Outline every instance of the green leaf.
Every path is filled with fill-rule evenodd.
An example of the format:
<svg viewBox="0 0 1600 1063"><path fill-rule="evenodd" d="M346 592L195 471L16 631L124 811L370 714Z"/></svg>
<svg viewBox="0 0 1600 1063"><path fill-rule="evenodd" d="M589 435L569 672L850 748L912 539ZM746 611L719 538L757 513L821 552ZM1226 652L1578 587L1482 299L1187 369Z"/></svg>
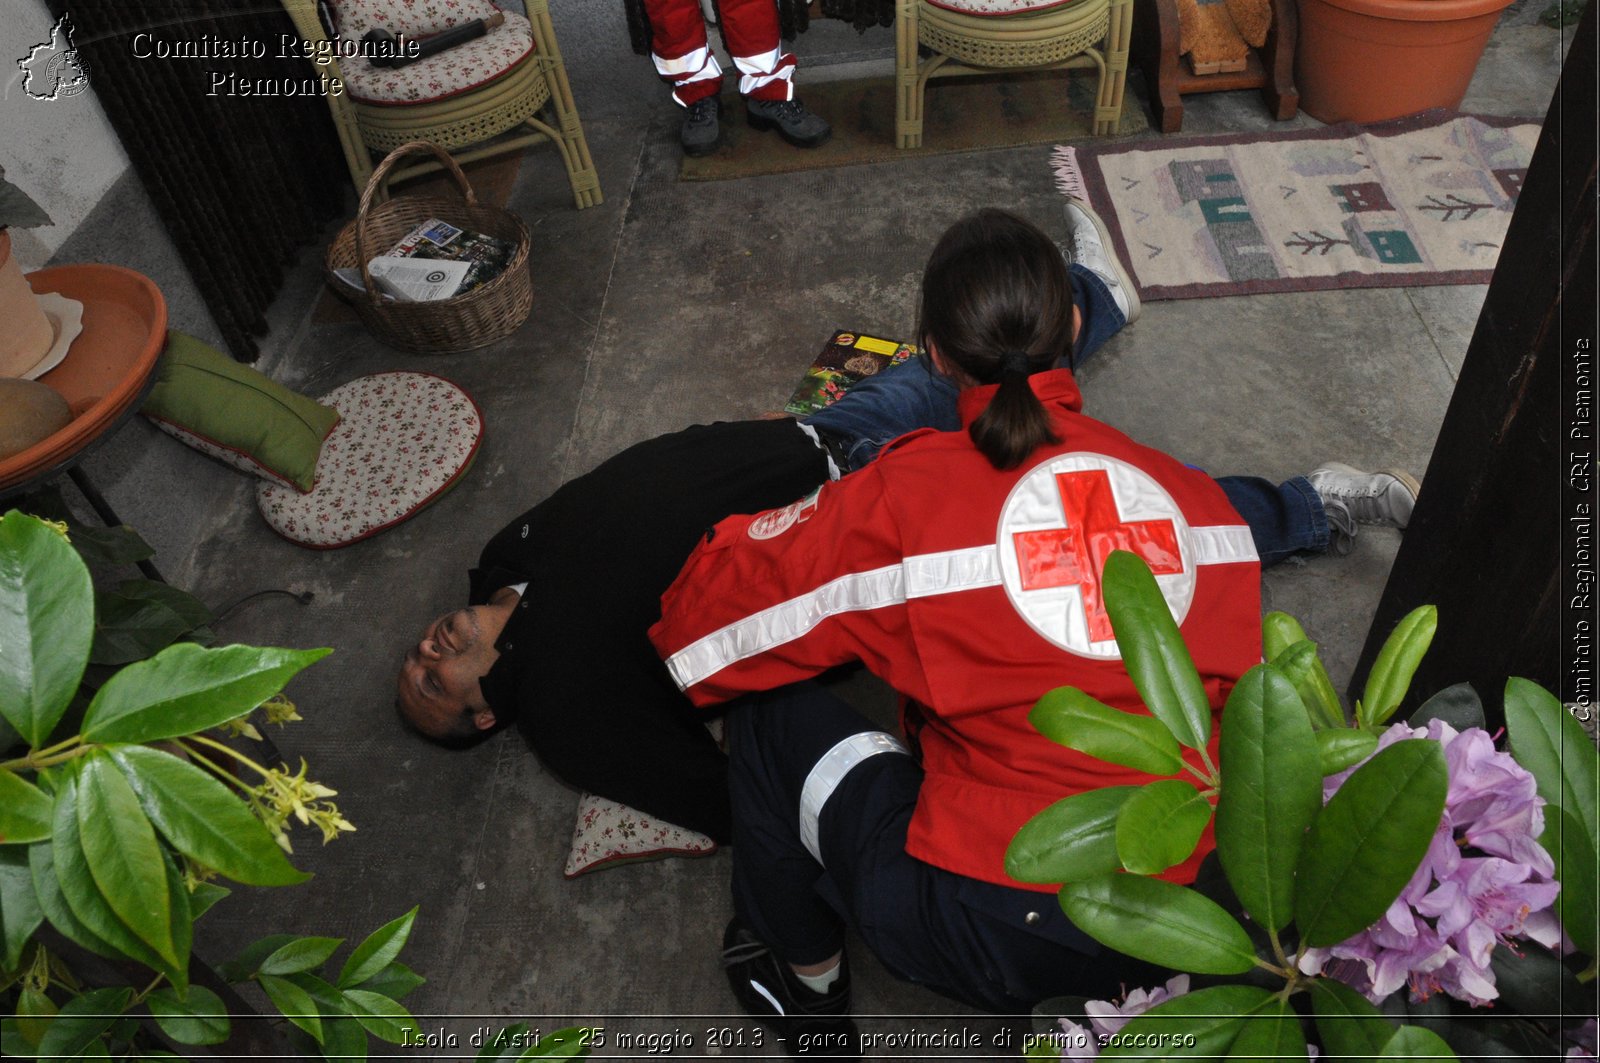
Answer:
<svg viewBox="0 0 1600 1063"><path fill-rule="evenodd" d="M98 691L85 716L83 734L87 741L141 743L186 735L218 725L246 713L276 693L298 672L330 653L331 649L297 650L235 646L208 649L189 643L174 644L153 658L122 669Z"/></svg>
<svg viewBox="0 0 1600 1063"><path fill-rule="evenodd" d="M379 928L362 941L344 963L336 983L340 989L349 989L355 987L383 971L399 954L407 943L418 908L413 907L410 911Z"/></svg>
<svg viewBox="0 0 1600 1063"><path fill-rule="evenodd" d="M249 980L259 972L262 962L269 956L285 945L298 939L295 935L277 934L262 938L246 946L232 959L218 966L218 973L228 982L241 982Z"/></svg>
<svg viewBox="0 0 1600 1063"><path fill-rule="evenodd" d="M1437 719L1449 724L1459 732L1474 727L1485 728L1485 715L1481 699L1471 684L1464 682L1448 687L1432 695L1407 718L1412 727L1425 727L1430 720Z"/></svg>
<svg viewBox="0 0 1600 1063"><path fill-rule="evenodd" d="M415 1020L405 1008L386 996L368 991L352 989L344 992L343 999L350 1013L368 1033L392 1044L405 1044L409 1040L413 1042L419 1039L420 1032Z"/></svg>
<svg viewBox="0 0 1600 1063"><path fill-rule="evenodd" d="M1193 852L1212 815L1212 806L1191 782L1176 779L1155 781L1140 787L1124 803L1116 821L1115 842L1121 864L1129 871L1139 875L1157 874L1187 859Z"/></svg>
<svg viewBox="0 0 1600 1063"><path fill-rule="evenodd" d="M1272 932L1282 930L1292 918L1295 887L1295 871L1306 832L1321 808L1322 777L1318 770L1317 743L1304 706L1292 683L1271 665L1260 665L1247 672L1235 686L1224 708L1219 753L1223 769L1216 824L1217 852L1231 887L1250 916Z"/></svg>
<svg viewBox="0 0 1600 1063"><path fill-rule="evenodd" d="M1307 1044L1299 1017L1286 1000L1274 997L1253 1011L1244 1021L1242 1028L1228 1050L1228 1056L1233 1059L1282 1061L1289 1060L1303 1060L1307 1058Z"/></svg>
<svg viewBox="0 0 1600 1063"><path fill-rule="evenodd" d="M151 993L145 1001L162 1031L173 1040L182 1044L201 1045L219 1044L227 1040L231 1026L226 1007L219 996L209 989L196 985L190 987L186 997L181 998L171 987L162 987Z"/></svg>
<svg viewBox="0 0 1600 1063"><path fill-rule="evenodd" d="M198 882L190 894L191 919L197 920L207 911L217 903L231 894L231 890L213 883L205 882Z"/></svg>
<svg viewBox="0 0 1600 1063"><path fill-rule="evenodd" d="M1262 617L1263 653L1264 660L1270 663L1275 661L1287 650L1298 643L1310 640L1297 619L1289 614L1279 611L1270 611Z"/></svg>
<svg viewBox="0 0 1600 1063"><path fill-rule="evenodd" d="M365 1060L368 1056L368 1041L366 1032L358 1022L348 1017L326 1016L323 1022L324 1039L322 1045L323 1059L333 1061Z"/></svg>
<svg viewBox="0 0 1600 1063"><path fill-rule="evenodd" d="M1545 810L1546 828L1539 841L1553 858L1555 877L1562 885L1554 906L1563 928L1576 947L1592 958L1600 955L1600 923L1597 919L1597 891L1600 887L1600 860L1593 845L1576 818L1565 810L1548 804Z"/></svg>
<svg viewBox="0 0 1600 1063"><path fill-rule="evenodd" d="M1379 1054L1392 1036L1395 1028L1378 1009L1353 989L1331 978L1317 978L1310 984L1313 1013L1323 1055L1335 1058L1370 1059Z"/></svg>
<svg viewBox="0 0 1600 1063"><path fill-rule="evenodd" d="M20 966L23 947L45 919L36 895L29 866L29 849L21 846L0 847L0 970L15 970Z"/></svg>
<svg viewBox="0 0 1600 1063"><path fill-rule="evenodd" d="M77 921L88 931L89 940L103 942L115 956L125 957L164 973L175 974L175 967L123 923L101 892L86 858L80 833L80 761L74 761L58 780L52 841L53 868L60 892ZM48 918L66 933L46 899L45 890L39 890L39 896ZM163 893L166 887L164 871L159 871ZM35 867L36 891L39 887L37 866ZM159 868L159 856L154 867Z"/></svg>
<svg viewBox="0 0 1600 1063"><path fill-rule="evenodd" d="M1213 974L1240 974L1256 966L1256 955L1245 929L1219 905L1194 891L1158 879L1126 874L1113 874L1089 881L1064 885L1059 894L1060 906L1078 927L1108 947L1145 961L1194 973Z"/></svg>
<svg viewBox="0 0 1600 1063"><path fill-rule="evenodd" d="M110 592L101 592L96 595L96 631L89 661L95 665L118 666L145 659L170 645L195 627L165 602L148 598L134 598Z"/></svg>
<svg viewBox="0 0 1600 1063"><path fill-rule="evenodd" d="M63 1005L39 1043L38 1054L42 1057L69 1059L83 1055L129 1006L133 991L128 986L93 990L79 995Z"/></svg>
<svg viewBox="0 0 1600 1063"><path fill-rule="evenodd" d="M50 1028L51 1022L60 1009L44 992L26 985L18 994L16 1009L16 1030L27 1046L22 1052L7 1052L6 1055L34 1056L41 1041Z"/></svg>
<svg viewBox="0 0 1600 1063"><path fill-rule="evenodd" d="M1348 777L1314 822L1299 862L1294 914L1305 944L1316 947L1332 946L1368 927L1385 912L1418 867L1440 822L1448 781L1444 756L1438 742L1424 739L1400 741L1382 750Z"/></svg>
<svg viewBox="0 0 1600 1063"><path fill-rule="evenodd" d="M1039 732L1059 744L1105 761L1157 776L1174 775L1184 770L1177 741L1167 727L1157 719L1112 708L1076 688L1062 687L1045 694L1030 711L1028 719Z"/></svg>
<svg viewBox="0 0 1600 1063"><path fill-rule="evenodd" d="M1116 851L1116 820L1122 806L1138 787L1116 786L1088 791L1057 801L1031 818L1013 838L1005 853L1006 874L1020 882L1059 883L1097 877L1120 869L1121 863Z"/></svg>
<svg viewBox="0 0 1600 1063"><path fill-rule="evenodd" d="M299 986L285 978L263 974L257 980L272 1003L285 1018L311 1036L319 1045L325 1043L321 1017L316 1005L308 993Z"/></svg>
<svg viewBox="0 0 1600 1063"><path fill-rule="evenodd" d="M83 852L96 885L118 919L173 967L183 966L187 958L178 956L172 935L172 902L155 832L131 788L103 751L97 749L84 758L79 779L78 824Z"/></svg>
<svg viewBox="0 0 1600 1063"><path fill-rule="evenodd" d="M285 975L309 971L326 962L342 943L343 939L324 937L299 937L284 944L261 962L259 969L260 975Z"/></svg>
<svg viewBox="0 0 1600 1063"><path fill-rule="evenodd" d="M69 538L73 547L88 566L102 565L109 567L131 565L154 556L156 551L133 529L126 525L107 527L96 527L70 521Z"/></svg>
<svg viewBox="0 0 1600 1063"><path fill-rule="evenodd" d="M51 798L36 786L8 770L0 770L0 846L30 843L48 838L51 814Z"/></svg>
<svg viewBox="0 0 1600 1063"><path fill-rule="evenodd" d="M0 520L0 648L0 712L33 749L43 746L76 692L87 661L93 630L92 586L88 570L62 536L37 519L13 510Z"/></svg>
<svg viewBox="0 0 1600 1063"><path fill-rule="evenodd" d="M1436 1034L1422 1027L1407 1025L1395 1031L1382 1048L1380 1057L1381 1063L1412 1059L1456 1059L1455 1054L1447 1043Z"/></svg>
<svg viewBox="0 0 1600 1063"><path fill-rule="evenodd" d="M70 940L94 954L110 959L122 957L120 952L87 928L72 910L59 884L54 865L54 838L51 843L41 843L28 847L29 868L37 901L48 922ZM76 823L73 819L71 826L76 832Z"/></svg>
<svg viewBox="0 0 1600 1063"><path fill-rule="evenodd" d="M1328 674L1318 655L1317 643L1305 640L1290 647L1271 662L1293 685L1314 728L1341 728L1347 725L1343 710Z"/></svg>
<svg viewBox="0 0 1600 1063"><path fill-rule="evenodd" d="M106 747L151 821L174 848L228 878L246 884L263 886L292 885L312 877L294 868L259 819L252 814L237 793L206 772L166 752L135 744Z"/></svg>
<svg viewBox="0 0 1600 1063"><path fill-rule="evenodd" d="M1316 732L1318 771L1320 777L1336 774L1364 760L1376 750L1378 738L1373 732L1347 728L1331 728Z"/></svg>
<svg viewBox="0 0 1600 1063"><path fill-rule="evenodd" d="M424 983L426 979L416 973L405 964L396 961L390 963L381 971L357 985L352 987L380 993L394 999L398 1000Z"/></svg>
<svg viewBox="0 0 1600 1063"><path fill-rule="evenodd" d="M1511 751L1517 761L1535 777L1539 795L1548 803L1573 815L1594 846L1600 849L1600 752L1581 726L1552 694L1533 682L1515 677L1508 679L1505 690L1505 711Z"/></svg>
<svg viewBox="0 0 1600 1063"><path fill-rule="evenodd" d="M1399 707L1409 688L1412 679L1435 634L1438 618L1436 607L1429 605L1417 608L1402 618L1381 649L1369 674L1357 714L1359 722L1364 726L1376 726L1385 722Z"/></svg>
<svg viewBox="0 0 1600 1063"><path fill-rule="evenodd" d="M1126 668L1150 713L1163 722L1181 744L1196 749L1205 747L1211 734L1212 714L1206 691L1167 604L1146 562L1130 552L1118 550L1109 555L1102 580L1107 609Z"/></svg>
<svg viewBox="0 0 1600 1063"><path fill-rule="evenodd" d="M1515 952L1509 948L1495 948L1490 955L1490 964L1499 995L1496 999L1496 1010L1506 1009L1515 1014L1533 1015L1548 1012L1551 1002L1567 1001L1569 1006L1580 999L1583 991L1574 971L1570 970L1554 952L1530 940L1518 941Z"/></svg>
<svg viewBox="0 0 1600 1063"><path fill-rule="evenodd" d="M1100 1052L1100 1059L1147 1059L1174 1056L1223 1057L1255 1015L1271 1007L1274 1001L1272 993L1259 987L1240 985L1223 985L1198 990L1166 1001L1130 1021L1119 1033L1119 1037ZM1183 1038L1183 1048L1172 1047L1177 1038Z"/></svg>

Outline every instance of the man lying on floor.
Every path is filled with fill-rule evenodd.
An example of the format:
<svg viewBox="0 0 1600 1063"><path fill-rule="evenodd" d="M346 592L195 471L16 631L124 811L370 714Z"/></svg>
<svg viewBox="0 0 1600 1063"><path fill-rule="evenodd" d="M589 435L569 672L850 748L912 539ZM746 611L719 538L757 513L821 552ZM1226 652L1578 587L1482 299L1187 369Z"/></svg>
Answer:
<svg viewBox="0 0 1600 1063"><path fill-rule="evenodd" d="M881 443L919 426L945 427L955 416L954 389L931 377L919 357L868 380L807 422L764 420L698 426L638 443L569 483L509 523L487 544L470 576L469 604L435 619L405 656L398 676L397 705L405 719L426 737L466 745L514 722L548 769L568 784L725 843L731 834L726 758L704 726L708 713L694 708L673 683L646 634L660 616L660 598L706 530L731 514L764 512L803 499L825 481L875 458ZM1349 540L1357 521L1405 527L1417 489L1409 477L1330 465L1278 485L1257 478L1230 477L1217 480L1250 529L1263 566L1298 552L1321 552ZM1098 218L1076 203L1068 208L1070 267L1079 314L1076 363L1136 315L1139 306L1124 272L1103 253Z"/></svg>

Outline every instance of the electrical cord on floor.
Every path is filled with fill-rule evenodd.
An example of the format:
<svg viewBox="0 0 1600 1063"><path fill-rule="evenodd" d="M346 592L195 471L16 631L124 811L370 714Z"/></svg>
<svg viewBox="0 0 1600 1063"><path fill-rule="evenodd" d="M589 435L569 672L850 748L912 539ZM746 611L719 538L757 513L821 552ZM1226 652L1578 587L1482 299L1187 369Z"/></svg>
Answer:
<svg viewBox="0 0 1600 1063"><path fill-rule="evenodd" d="M314 591L295 592L285 589L273 588L258 591L242 596L217 611L211 621L212 625L220 624L241 607L253 600L264 596L275 595L282 595L290 597L302 605L308 605L314 600Z"/></svg>

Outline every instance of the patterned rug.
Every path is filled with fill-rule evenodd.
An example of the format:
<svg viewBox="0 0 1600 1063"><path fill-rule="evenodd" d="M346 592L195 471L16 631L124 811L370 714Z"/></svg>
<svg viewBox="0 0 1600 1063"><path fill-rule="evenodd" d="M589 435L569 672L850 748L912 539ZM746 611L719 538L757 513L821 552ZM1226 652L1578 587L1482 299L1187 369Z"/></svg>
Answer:
<svg viewBox="0 0 1600 1063"><path fill-rule="evenodd" d="M1143 299L1155 300L1361 287L1488 283L1540 129L1536 121L1434 112L1367 127L1350 124L1272 135L1239 135L1056 149L1053 162L1062 192L1087 198L1104 219Z"/></svg>

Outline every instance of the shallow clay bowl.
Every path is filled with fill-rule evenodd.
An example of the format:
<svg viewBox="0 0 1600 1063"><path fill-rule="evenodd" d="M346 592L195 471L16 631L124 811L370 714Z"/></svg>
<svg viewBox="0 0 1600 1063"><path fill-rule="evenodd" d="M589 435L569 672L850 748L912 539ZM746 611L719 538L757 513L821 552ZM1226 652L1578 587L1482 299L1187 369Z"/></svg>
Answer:
<svg viewBox="0 0 1600 1063"><path fill-rule="evenodd" d="M83 328L60 365L37 378L66 399L74 419L48 438L0 463L0 489L16 485L67 461L111 427L142 393L166 342L166 302L154 283L135 271L111 265L90 264L48 268L31 273L27 279L36 293L54 292L83 303Z"/></svg>

